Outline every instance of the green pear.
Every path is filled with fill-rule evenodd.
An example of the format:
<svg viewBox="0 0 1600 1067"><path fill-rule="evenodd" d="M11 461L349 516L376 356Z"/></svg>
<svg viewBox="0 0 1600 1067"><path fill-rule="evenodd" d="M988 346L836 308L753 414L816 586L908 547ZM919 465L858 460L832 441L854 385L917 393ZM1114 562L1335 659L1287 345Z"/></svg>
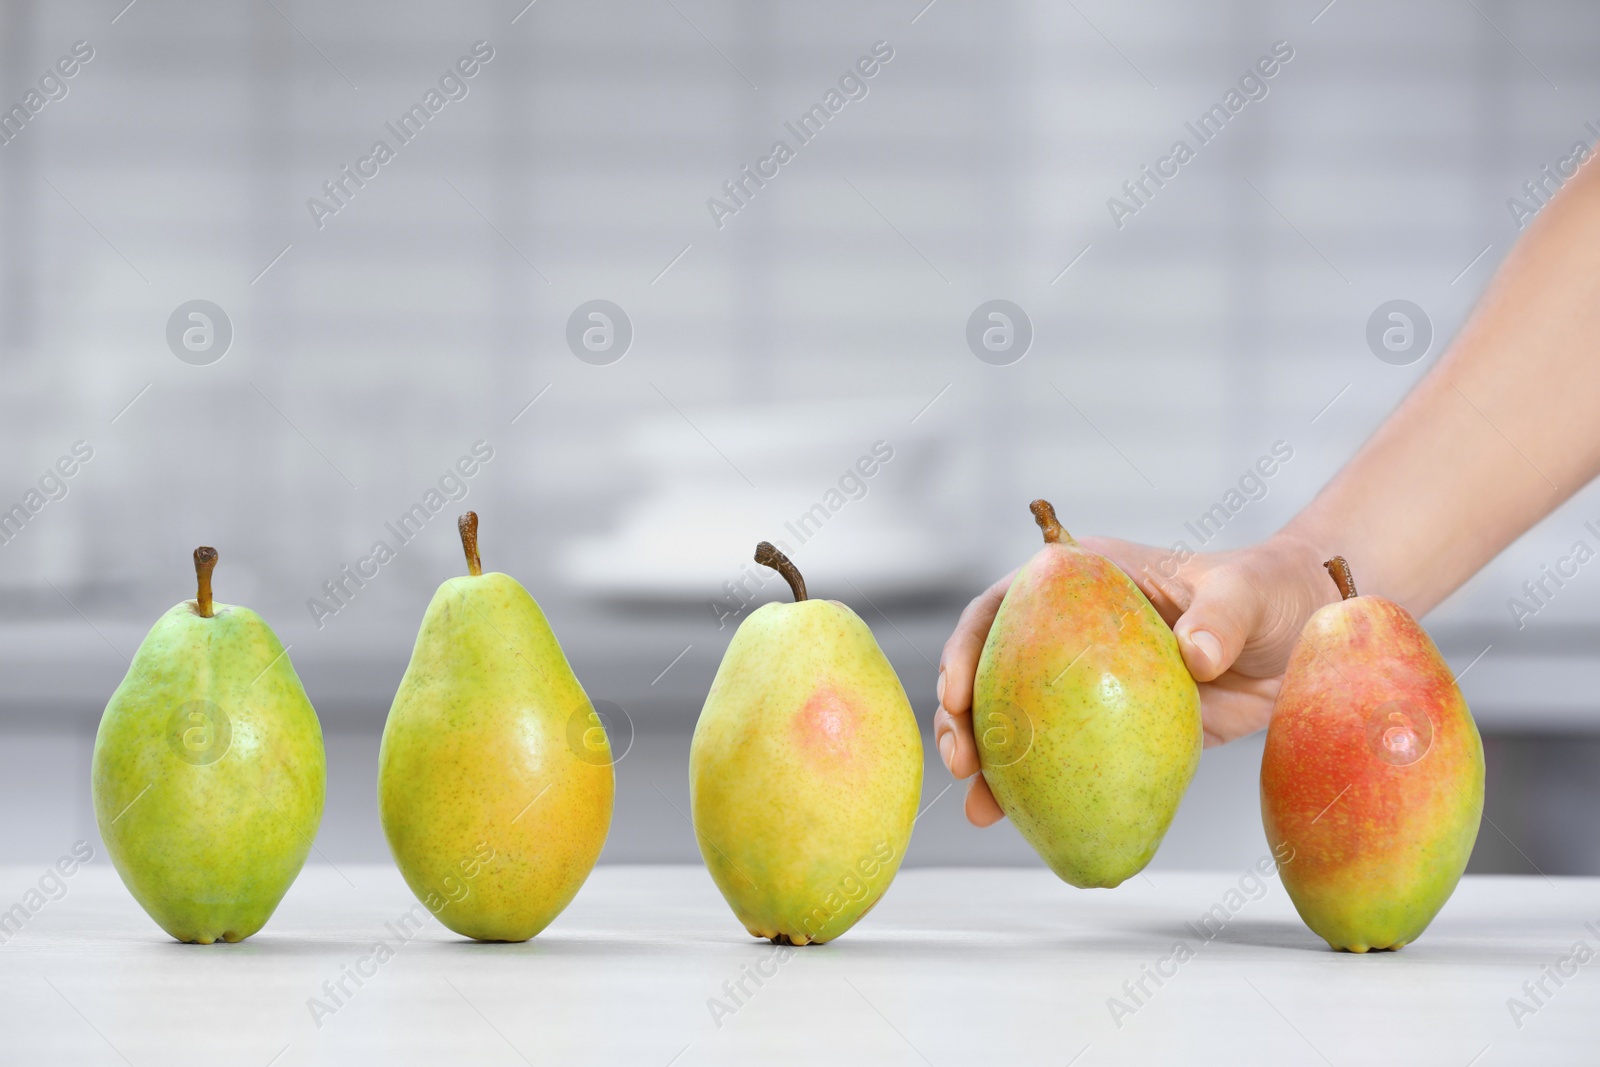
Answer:
<svg viewBox="0 0 1600 1067"><path fill-rule="evenodd" d="M575 896L599 857L610 825L615 790L611 752L605 731L538 604L516 580L502 573L483 574L477 546L477 515L468 511L458 522L470 574L443 582L426 610L409 664L390 710L381 743L378 794L382 825L399 869L413 892L447 928L483 941L525 941L544 929Z"/></svg>
<svg viewBox="0 0 1600 1067"><path fill-rule="evenodd" d="M304 864L323 813L326 767L320 724L280 640L255 611L212 601L211 578L218 554L203 546L194 552L199 595L166 611L146 636L103 714L93 752L92 793L99 830L117 871L136 900L166 932L183 942L237 942L262 929Z"/></svg>
<svg viewBox="0 0 1600 1067"><path fill-rule="evenodd" d="M1174 635L1137 586L1107 558L1081 548L1061 527L1049 502L1037 500L1030 505L1046 545L1019 569L998 611L981 654L974 686L973 725L982 771L994 797L1025 838L1060 878L1078 887L1114 887L1143 869L1155 854L1197 766L1203 741L1198 690L1182 659Z"/></svg>
<svg viewBox="0 0 1600 1067"><path fill-rule="evenodd" d="M714 881L751 935L793 945L827 942L845 932L879 901L901 864L917 813L923 766L921 735L902 685L865 623L841 602L808 600L803 580L791 562L771 544L759 544L755 561L780 571L792 588L796 603L763 605L740 625L721 662L693 735L690 759L691 808L697 842Z"/></svg>

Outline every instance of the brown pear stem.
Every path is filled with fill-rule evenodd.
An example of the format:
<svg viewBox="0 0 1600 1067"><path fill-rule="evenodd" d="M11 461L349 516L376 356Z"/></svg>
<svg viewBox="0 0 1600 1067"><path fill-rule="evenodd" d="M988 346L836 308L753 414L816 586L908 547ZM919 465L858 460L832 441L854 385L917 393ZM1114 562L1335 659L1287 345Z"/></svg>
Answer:
<svg viewBox="0 0 1600 1067"><path fill-rule="evenodd" d="M1047 500L1037 499L1029 503L1030 510L1042 532L1046 544L1060 543L1075 544L1074 540L1059 522L1053 506Z"/></svg>
<svg viewBox="0 0 1600 1067"><path fill-rule="evenodd" d="M763 541L757 544L754 559L758 564L777 570L791 588L795 602L802 602L808 599L803 577L789 558L782 552L769 542Z"/></svg>
<svg viewBox="0 0 1600 1067"><path fill-rule="evenodd" d="M215 548L204 546L195 548L193 556L197 582L196 613L203 618L214 618L212 586L212 575L219 556Z"/></svg>
<svg viewBox="0 0 1600 1067"><path fill-rule="evenodd" d="M1338 588L1343 599L1348 600L1358 596L1353 577L1347 562L1342 556L1336 556L1323 564Z"/></svg>
<svg viewBox="0 0 1600 1067"><path fill-rule="evenodd" d="M469 511L458 518L458 527L470 575L481 576L482 568L478 545L478 515L473 511Z"/></svg>

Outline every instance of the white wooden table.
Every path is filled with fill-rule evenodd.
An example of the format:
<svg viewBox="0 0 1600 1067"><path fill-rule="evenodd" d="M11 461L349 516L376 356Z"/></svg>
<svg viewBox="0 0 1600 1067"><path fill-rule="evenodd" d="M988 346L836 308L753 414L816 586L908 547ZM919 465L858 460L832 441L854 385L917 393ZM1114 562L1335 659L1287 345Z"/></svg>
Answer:
<svg viewBox="0 0 1600 1067"><path fill-rule="evenodd" d="M391 867L308 867L265 930L241 945L187 946L171 942L138 908L100 856L0 947L0 1064L197 1064L631 1064L1052 1064L1437 1064L1443 1067L1600 1062L1600 879L1469 878L1421 941L1397 954L1333 954L1301 925L1276 880L1237 909L1209 941L1188 927L1240 885L1242 874L1157 872L1115 891L1075 891L1041 869L910 870L901 874L878 909L842 940L785 955L744 935L701 868L602 866L551 929L523 946L465 943L435 923L403 945L388 927L415 903ZM44 874L44 868L0 867L0 907L9 908ZM1547 973L1581 941L1597 956L1557 984ZM1536 1004L1522 986L1542 980L1548 993ZM1516 996L1534 1010L1515 1020L1507 1001ZM1171 952L1182 939L1195 955L1180 965ZM381 940L395 950L381 965L372 954ZM370 972L358 987L347 968ZM328 995L343 976L346 995Z"/></svg>

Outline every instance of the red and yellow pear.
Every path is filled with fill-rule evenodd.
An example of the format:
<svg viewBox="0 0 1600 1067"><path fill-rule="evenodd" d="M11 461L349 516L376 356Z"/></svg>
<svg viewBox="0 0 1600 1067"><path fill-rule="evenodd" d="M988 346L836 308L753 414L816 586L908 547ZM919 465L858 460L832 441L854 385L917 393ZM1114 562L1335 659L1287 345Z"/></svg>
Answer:
<svg viewBox="0 0 1600 1067"><path fill-rule="evenodd" d="M1262 820L1285 886L1305 923L1335 949L1357 952L1399 948L1416 939L1448 900L1465 868L1479 829L1484 789L1484 762L1479 734L1452 672L1425 631L1403 607L1382 597L1358 595L1346 561L1337 556L1326 564L1343 597L1310 617L1293 650L1268 730L1261 770Z"/></svg>

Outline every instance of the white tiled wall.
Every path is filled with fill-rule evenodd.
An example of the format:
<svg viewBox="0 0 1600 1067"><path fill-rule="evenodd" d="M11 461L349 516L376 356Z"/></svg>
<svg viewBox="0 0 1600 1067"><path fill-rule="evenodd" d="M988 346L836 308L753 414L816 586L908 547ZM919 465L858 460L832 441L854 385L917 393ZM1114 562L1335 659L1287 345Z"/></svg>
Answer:
<svg viewBox="0 0 1600 1067"><path fill-rule="evenodd" d="M655 606L618 613L567 560L631 527L680 543L744 543L813 503L876 440L899 448L864 502L843 508L818 538L812 581L869 612L890 519L921 532L911 590L871 616L921 708L953 607L1034 543L1024 501L1049 495L1071 528L1169 543L1280 439L1295 456L1216 543L1234 545L1272 530L1312 495L1436 357L1517 235L1505 200L1600 122L1599 9L1581 2L1020 2L743 3L729 0L206 5L17 2L0 6L0 104L9 105L78 39L96 54L0 155L0 506L8 506L79 439L95 456L0 554L0 710L91 721L149 619L189 592L189 549L219 547L218 597L258 607L291 645L326 718L351 731L375 731L427 596L459 563L449 509L321 630L305 604L478 439L496 450L461 504L483 514L486 561L523 579L550 610L590 688L685 728L728 636L705 606L746 561L730 549L726 571L638 591ZM1600 512L1589 490L1476 578L1430 620L1454 663L1495 647L1463 682L1492 723L1593 730L1600 575L1583 575L1523 632L1512 627L1505 600ZM455 100L319 230L305 203L481 39L495 54ZM717 229L705 202L881 40L894 58L744 209ZM1119 230L1105 203L1281 40L1295 50L1268 88ZM1362 339L1372 309L1400 296L1424 306L1437 332L1431 356L1410 368L1381 364ZM979 363L963 340L968 313L992 297L1016 301L1033 318L1033 350L1008 368ZM622 305L636 336L620 363L591 367L566 350L567 315L594 297ZM194 297L225 308L235 339L220 363L190 367L167 350L167 316ZM667 488L691 506L672 522L649 504ZM687 644L693 648L659 686L648 680Z"/></svg>

